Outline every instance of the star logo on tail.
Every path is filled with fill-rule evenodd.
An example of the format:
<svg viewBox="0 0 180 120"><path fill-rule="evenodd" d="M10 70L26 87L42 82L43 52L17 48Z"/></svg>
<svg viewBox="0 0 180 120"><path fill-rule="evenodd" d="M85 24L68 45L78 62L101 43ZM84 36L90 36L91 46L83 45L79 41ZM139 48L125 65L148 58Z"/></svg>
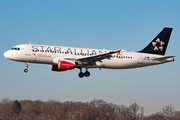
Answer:
<svg viewBox="0 0 180 120"><path fill-rule="evenodd" d="M159 50L163 51L163 46L165 43L164 42L160 40L160 39L159 37L156 41L155 39L155 42L152 42L152 44L154 48L155 51Z"/></svg>

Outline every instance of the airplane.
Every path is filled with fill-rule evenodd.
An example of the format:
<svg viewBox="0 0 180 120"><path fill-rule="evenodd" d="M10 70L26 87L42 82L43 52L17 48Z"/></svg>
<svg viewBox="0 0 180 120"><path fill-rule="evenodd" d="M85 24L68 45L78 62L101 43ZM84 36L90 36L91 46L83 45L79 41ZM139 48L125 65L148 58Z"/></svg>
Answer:
<svg viewBox="0 0 180 120"><path fill-rule="evenodd" d="M171 33L173 28L169 28L165 27L145 48L140 51L134 52L130 52L124 49L114 50L97 49L83 48L72 47L56 46L46 45L30 44L32 43L27 44L23 44L14 46L11 50L6 51L4 54L5 58L15 61L21 62L25 62L26 63L26 67L23 72L28 73L28 69L29 63L47 64L51 65L51 70L54 71L60 72L68 70L72 70L77 67L80 71L78 75L81 78L90 76L90 72L87 70L90 68L97 68L102 69L100 68L113 69L125 69L138 68L155 65L174 61L174 56L164 56L166 51L167 46L170 38ZM85 68L85 72L82 72L82 68Z"/></svg>

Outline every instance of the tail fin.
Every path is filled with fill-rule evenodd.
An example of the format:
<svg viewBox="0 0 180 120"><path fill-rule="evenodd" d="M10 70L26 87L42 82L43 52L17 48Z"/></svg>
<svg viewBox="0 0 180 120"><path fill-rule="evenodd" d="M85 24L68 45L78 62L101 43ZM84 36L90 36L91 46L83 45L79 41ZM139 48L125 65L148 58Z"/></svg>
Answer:
<svg viewBox="0 0 180 120"><path fill-rule="evenodd" d="M167 46L169 41L170 36L173 28L164 28L149 44L142 50L138 52L148 53L155 54L164 55L166 51Z"/></svg>

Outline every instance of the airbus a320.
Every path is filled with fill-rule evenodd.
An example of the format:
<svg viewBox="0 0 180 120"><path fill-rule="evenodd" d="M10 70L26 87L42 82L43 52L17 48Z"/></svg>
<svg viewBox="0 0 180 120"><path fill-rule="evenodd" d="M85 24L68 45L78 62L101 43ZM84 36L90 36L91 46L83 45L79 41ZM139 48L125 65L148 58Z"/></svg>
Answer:
<svg viewBox="0 0 180 120"><path fill-rule="evenodd" d="M54 71L60 72L68 70L71 70L77 67L80 71L78 75L81 78L90 76L90 72L88 70L89 68L93 68L120 69L127 69L143 67L161 64L174 61L174 56L165 56L166 49L169 41L172 30L172 28L164 28L145 48L140 51L134 52L130 52L124 49L114 50L97 49L81 48L74 47L54 46L49 45L27 44L23 44L14 46L11 50L6 51L4 54L5 57L11 60L20 62L24 62L26 63L26 67L23 72L28 73L28 69L29 63L47 64L51 65L51 70ZM82 72L82 68L85 68L85 72Z"/></svg>

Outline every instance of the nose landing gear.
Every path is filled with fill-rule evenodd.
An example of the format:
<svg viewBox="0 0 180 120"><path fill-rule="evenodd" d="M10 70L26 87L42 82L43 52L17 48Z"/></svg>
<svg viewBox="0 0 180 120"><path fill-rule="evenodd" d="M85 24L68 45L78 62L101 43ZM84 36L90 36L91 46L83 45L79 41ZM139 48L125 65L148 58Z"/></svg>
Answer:
<svg viewBox="0 0 180 120"><path fill-rule="evenodd" d="M24 72L27 73L28 71L28 69L24 69Z"/></svg>
<svg viewBox="0 0 180 120"><path fill-rule="evenodd" d="M24 69L24 72L27 73L28 71L29 62L26 62L26 69Z"/></svg>

